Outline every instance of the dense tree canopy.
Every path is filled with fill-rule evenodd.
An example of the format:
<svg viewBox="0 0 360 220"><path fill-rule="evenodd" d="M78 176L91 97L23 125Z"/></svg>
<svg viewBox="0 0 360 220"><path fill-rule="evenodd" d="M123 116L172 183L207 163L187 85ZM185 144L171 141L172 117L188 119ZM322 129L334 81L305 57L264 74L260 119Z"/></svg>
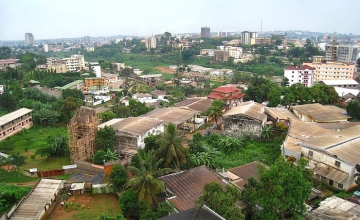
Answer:
<svg viewBox="0 0 360 220"><path fill-rule="evenodd" d="M111 168L110 175L111 181L113 185L115 191L120 192L124 189L125 184L128 182L129 178L129 176L126 170L123 165L119 164L117 164Z"/></svg>
<svg viewBox="0 0 360 220"><path fill-rule="evenodd" d="M97 149L101 149L105 151L109 150L113 151L114 149L116 138L115 132L111 126L106 126L104 127L99 129L96 134L96 145Z"/></svg>

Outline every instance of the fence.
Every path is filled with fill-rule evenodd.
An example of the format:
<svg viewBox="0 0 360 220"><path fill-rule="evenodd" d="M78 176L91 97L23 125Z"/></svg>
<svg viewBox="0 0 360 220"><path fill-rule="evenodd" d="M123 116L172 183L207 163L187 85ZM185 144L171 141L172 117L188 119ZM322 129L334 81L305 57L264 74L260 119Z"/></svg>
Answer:
<svg viewBox="0 0 360 220"><path fill-rule="evenodd" d="M106 184L97 184L92 186L92 193L95 194L100 194L113 193L114 191L112 185Z"/></svg>
<svg viewBox="0 0 360 220"><path fill-rule="evenodd" d="M48 177L53 176L64 175L65 173L63 169L59 170L54 170L42 171L38 171L37 173L38 177Z"/></svg>

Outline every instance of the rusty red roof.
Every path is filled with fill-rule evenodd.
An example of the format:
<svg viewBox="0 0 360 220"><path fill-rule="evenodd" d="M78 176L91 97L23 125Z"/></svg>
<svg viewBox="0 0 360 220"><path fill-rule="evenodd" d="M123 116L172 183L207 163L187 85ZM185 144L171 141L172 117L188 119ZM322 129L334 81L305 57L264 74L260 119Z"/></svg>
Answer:
<svg viewBox="0 0 360 220"><path fill-rule="evenodd" d="M190 209L195 207L194 201L198 199L202 192L205 185L209 183L214 182L218 183L223 186L227 185L221 181L221 178L212 172L205 166L200 166L194 168L177 173L171 174L158 178L162 180L166 183L166 188L173 193L174 196L168 199L175 207L178 211L182 211Z"/></svg>
<svg viewBox="0 0 360 220"><path fill-rule="evenodd" d="M215 92L226 93L224 94L235 92L241 92L241 89L235 87L229 86L225 86L223 87L219 87L213 90Z"/></svg>
<svg viewBox="0 0 360 220"><path fill-rule="evenodd" d="M258 163L257 161L253 161L253 162L237 167L230 169L227 171L235 175L239 178L242 178L234 181L235 184L242 189L244 188L245 184L247 184L250 177L255 177L253 178L258 179L258 173L257 175L258 169L257 167Z"/></svg>

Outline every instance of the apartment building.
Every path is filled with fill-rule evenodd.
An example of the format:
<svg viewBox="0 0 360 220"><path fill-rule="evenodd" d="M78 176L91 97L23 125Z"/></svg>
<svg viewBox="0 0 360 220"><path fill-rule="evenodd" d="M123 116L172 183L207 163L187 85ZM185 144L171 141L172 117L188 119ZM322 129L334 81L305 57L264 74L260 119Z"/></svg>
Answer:
<svg viewBox="0 0 360 220"><path fill-rule="evenodd" d="M84 56L82 55L73 55L69 58L65 58L61 59L56 57L53 57L47 58L47 69L50 70L54 70L58 73L75 72L77 72L83 69L84 69L85 65Z"/></svg>
<svg viewBox="0 0 360 220"><path fill-rule="evenodd" d="M241 56L242 52L242 48L240 47L234 47L226 46L224 49L229 52L229 57L234 57L232 58L239 59Z"/></svg>
<svg viewBox="0 0 360 220"><path fill-rule="evenodd" d="M354 72L355 68L355 64L353 63L337 62L332 62L326 61L328 62L315 62L303 63L303 65L306 65L315 68L315 81L330 80L346 80L353 79Z"/></svg>
<svg viewBox="0 0 360 220"><path fill-rule="evenodd" d="M85 87L97 86L101 85L99 86L104 86L108 85L107 79L104 77L93 77L91 78L85 78L84 81Z"/></svg>
<svg viewBox="0 0 360 220"><path fill-rule="evenodd" d="M334 61L341 62L355 63L358 55L359 53L359 46L357 45L347 45L343 44L335 45L329 44L325 46L326 58L327 61L332 61L332 54L334 50Z"/></svg>
<svg viewBox="0 0 360 220"><path fill-rule="evenodd" d="M151 38L146 38L145 41L145 45L148 51L149 50L152 48L156 48L156 38L154 37L149 37Z"/></svg>
<svg viewBox="0 0 360 220"><path fill-rule="evenodd" d="M309 87L313 86L314 82L315 72L316 69L312 67L307 65L302 65L304 66L289 66L285 68L284 69L284 77L288 78L289 80L289 86L294 85L292 84L300 83L304 85L305 86Z"/></svg>
<svg viewBox="0 0 360 220"><path fill-rule="evenodd" d="M250 44L253 45L269 45L271 41L271 38L265 38L257 37L255 38L251 38L250 40Z"/></svg>
<svg viewBox="0 0 360 220"><path fill-rule="evenodd" d="M245 31L241 32L241 34L242 44L246 44L247 45L251 44L251 39L253 38L257 38L258 36L258 32L254 32Z"/></svg>
<svg viewBox="0 0 360 220"><path fill-rule="evenodd" d="M0 117L0 141L19 132L23 129L29 129L33 124L31 115L32 109L22 108L20 109Z"/></svg>

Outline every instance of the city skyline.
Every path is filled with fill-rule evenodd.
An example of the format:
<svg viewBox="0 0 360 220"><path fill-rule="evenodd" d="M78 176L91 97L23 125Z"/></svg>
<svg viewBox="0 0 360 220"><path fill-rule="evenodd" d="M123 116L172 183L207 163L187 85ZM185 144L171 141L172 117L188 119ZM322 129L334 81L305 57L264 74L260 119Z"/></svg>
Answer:
<svg viewBox="0 0 360 220"><path fill-rule="evenodd" d="M207 1L203 0L196 1L184 0L181 5L166 1L149 1L137 0L126 2L112 0L101 2L93 0L87 1L82 0L76 1L65 0L60 2L37 0L32 1L14 0L14 1L0 1L0 40L24 40L24 34L28 32L34 34L35 40L57 38L68 38L88 36L92 37L124 35L141 36L149 36L167 31L173 33L200 33L201 27L209 26L212 32L223 31L260 31L262 22L262 31L289 30L298 30L320 32L331 32L359 34L358 24L349 12L349 6L358 4L355 0L349 0L345 5L338 1L326 1L294 0L284 1L280 0L264 1L259 0L251 1L230 0L225 2L211 0Z"/></svg>

